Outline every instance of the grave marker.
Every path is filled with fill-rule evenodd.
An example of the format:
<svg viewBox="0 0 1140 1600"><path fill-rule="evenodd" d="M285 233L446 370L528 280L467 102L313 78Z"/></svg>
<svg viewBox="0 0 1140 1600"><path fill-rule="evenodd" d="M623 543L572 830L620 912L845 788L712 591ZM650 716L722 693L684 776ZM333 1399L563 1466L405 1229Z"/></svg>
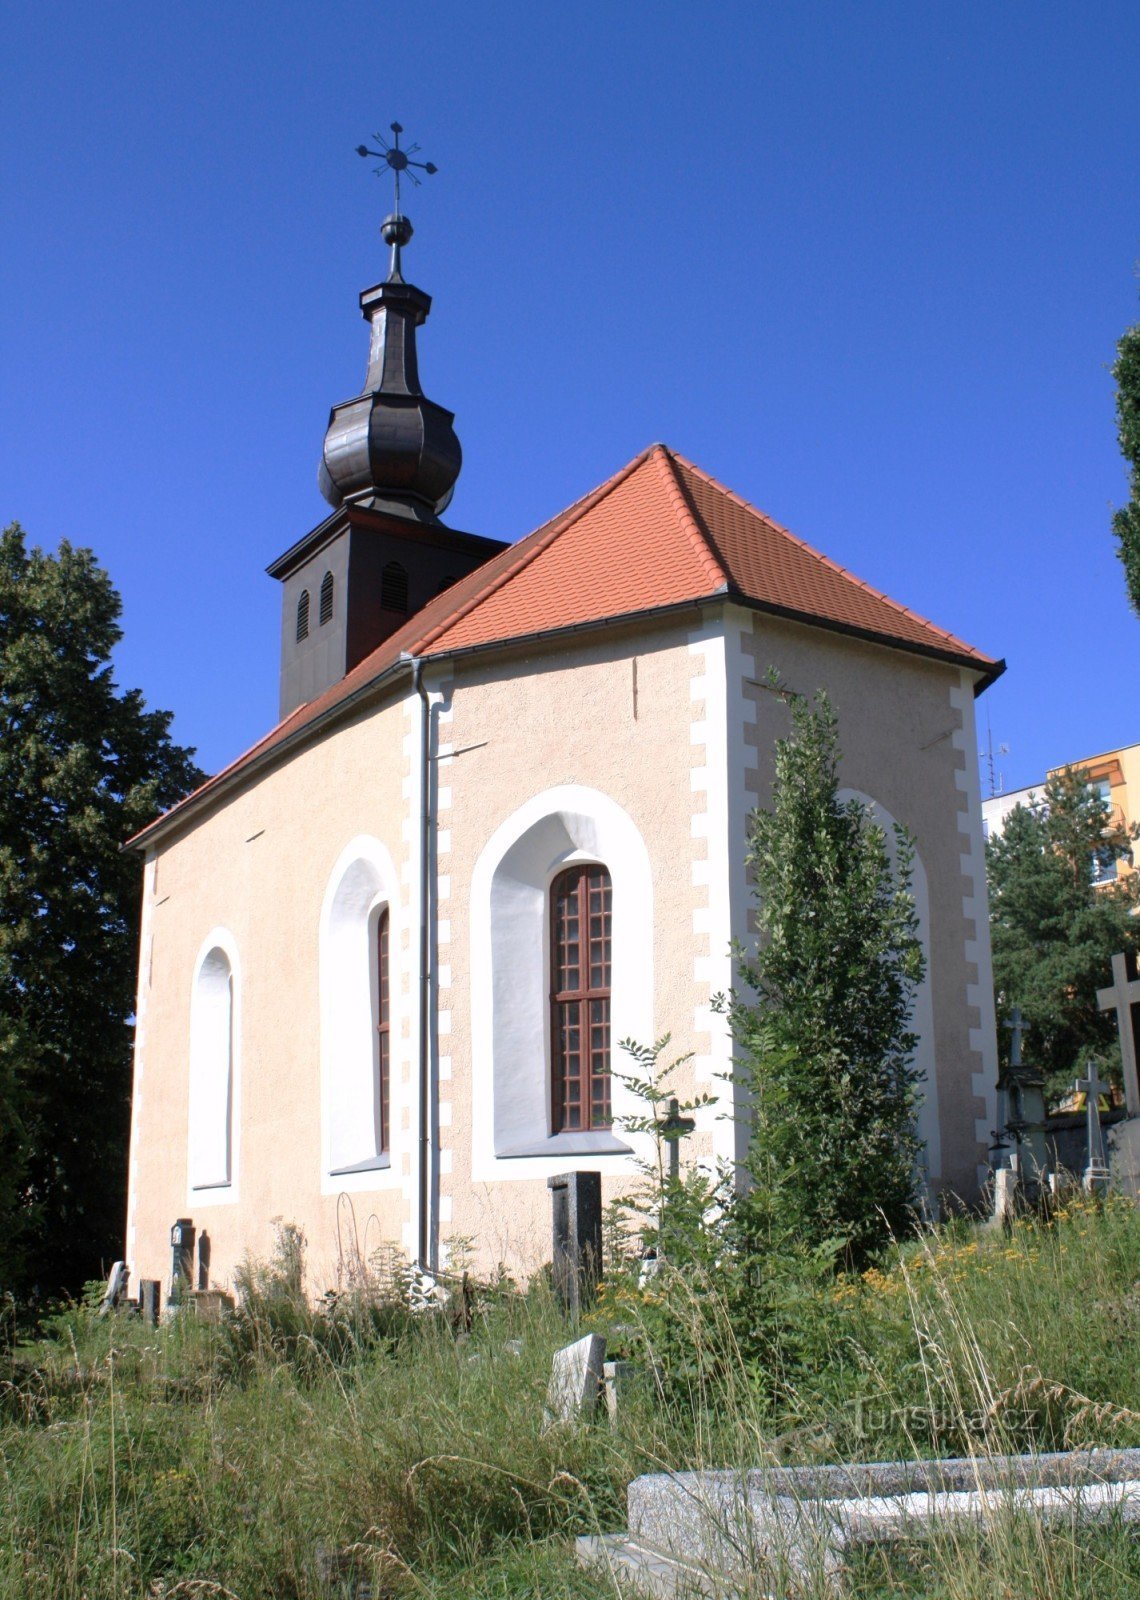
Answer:
<svg viewBox="0 0 1140 1600"><path fill-rule="evenodd" d="M590 1334L555 1352L543 1421L543 1432L557 1423L568 1423L591 1418L598 1404L602 1384L606 1343L602 1335Z"/></svg>
<svg viewBox="0 0 1140 1600"><path fill-rule="evenodd" d="M552 1199L553 1248L552 1253L553 1288L564 1310L574 1322L592 1300L595 1286L601 1274L602 1254L602 1210L600 1173L574 1172L547 1179Z"/></svg>
<svg viewBox="0 0 1140 1600"><path fill-rule="evenodd" d="M104 1317L114 1310L126 1289L129 1277L129 1273L125 1261L115 1261L109 1275L107 1287L98 1315Z"/></svg>
<svg viewBox="0 0 1140 1600"><path fill-rule="evenodd" d="M1101 1011L1115 1010L1116 1014L1122 1062L1126 1109L1130 1117L1140 1116L1140 1082L1138 1078L1135 1036L1135 1006L1140 1003L1140 979L1129 978L1127 957L1123 952L1112 956L1113 984L1097 991L1097 1003Z"/></svg>
<svg viewBox="0 0 1140 1600"><path fill-rule="evenodd" d="M1074 1088L1077 1092L1084 1091L1086 1095L1087 1134L1088 1138L1088 1164L1084 1173L1083 1186L1090 1193L1107 1187L1110 1176L1100 1118L1099 1097L1109 1086L1099 1079L1098 1062L1090 1057L1087 1077L1075 1081Z"/></svg>

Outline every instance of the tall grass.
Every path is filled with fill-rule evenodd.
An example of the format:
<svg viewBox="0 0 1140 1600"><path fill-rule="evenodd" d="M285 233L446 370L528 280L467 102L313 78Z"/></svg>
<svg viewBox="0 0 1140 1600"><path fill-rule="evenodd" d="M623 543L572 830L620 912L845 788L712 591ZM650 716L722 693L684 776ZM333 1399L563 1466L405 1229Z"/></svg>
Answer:
<svg viewBox="0 0 1140 1600"><path fill-rule="evenodd" d="M392 1295L358 1296L317 1311L296 1287L251 1275L241 1316L218 1328L181 1318L158 1330L77 1310L59 1322L52 1338L12 1356L0 1394L0 1599L116 1600L197 1594L237 1595L240 1600L327 1600L366 1575L378 1595L613 1595L611 1580L575 1569L569 1536L623 1527L629 1478L650 1470L1140 1442L1140 1220L1131 1206L1077 1207L1048 1227L1027 1221L1005 1236L952 1227L897 1251L889 1265L854 1279L809 1284L796 1311L803 1334L778 1371L757 1372L744 1357L713 1271L609 1292L593 1318L614 1347L645 1363L661 1357L654 1336L666 1305L687 1341L688 1358L629 1396L618 1421L541 1430L551 1353L573 1335L540 1285L527 1295L480 1292L460 1314L412 1315ZM987 1531L859 1558L848 1577L853 1595L938 1595L952 1600L1140 1594L1140 1564L1126 1530L1056 1531L1015 1516Z"/></svg>

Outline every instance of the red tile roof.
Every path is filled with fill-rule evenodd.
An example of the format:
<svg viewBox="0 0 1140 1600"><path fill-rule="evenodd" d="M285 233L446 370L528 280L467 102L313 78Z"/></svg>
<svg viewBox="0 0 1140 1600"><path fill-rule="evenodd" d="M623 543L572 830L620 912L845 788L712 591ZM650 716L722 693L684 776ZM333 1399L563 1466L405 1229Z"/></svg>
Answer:
<svg viewBox="0 0 1140 1600"><path fill-rule="evenodd" d="M308 729L376 684L406 655L431 658L707 599L721 595L805 622L852 633L973 668L989 682L1003 665L857 579L666 446L656 443L614 476L520 542L508 547L434 599L339 682L292 713L257 744L131 842L142 842L157 828L275 750L299 741Z"/></svg>

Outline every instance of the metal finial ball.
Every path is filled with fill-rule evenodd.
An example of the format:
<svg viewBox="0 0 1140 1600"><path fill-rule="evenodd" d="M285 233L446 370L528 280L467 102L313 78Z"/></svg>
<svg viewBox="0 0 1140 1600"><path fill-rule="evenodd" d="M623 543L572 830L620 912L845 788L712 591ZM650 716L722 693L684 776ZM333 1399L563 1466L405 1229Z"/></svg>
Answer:
<svg viewBox="0 0 1140 1600"><path fill-rule="evenodd" d="M381 225L381 235L385 243L390 246L397 244L401 246L407 245L413 234L413 229L410 219L403 215L391 214L384 219Z"/></svg>

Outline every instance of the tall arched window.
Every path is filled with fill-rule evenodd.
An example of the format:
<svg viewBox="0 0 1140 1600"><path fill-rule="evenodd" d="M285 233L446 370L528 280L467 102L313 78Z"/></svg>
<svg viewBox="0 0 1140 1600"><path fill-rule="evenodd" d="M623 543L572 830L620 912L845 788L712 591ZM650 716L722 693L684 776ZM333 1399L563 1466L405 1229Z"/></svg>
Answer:
<svg viewBox="0 0 1140 1600"><path fill-rule="evenodd" d="M310 596L308 590L303 590L298 601L296 617L296 640L300 641L308 637L309 631Z"/></svg>
<svg viewBox="0 0 1140 1600"><path fill-rule="evenodd" d="M374 987L376 1028L378 1038L377 1063L380 1134L379 1144L382 1154L390 1151L389 1121L390 1085L390 915L386 905L380 911L376 921L376 941L377 967Z"/></svg>
<svg viewBox="0 0 1140 1600"><path fill-rule="evenodd" d="M553 1132L607 1129L612 1125L610 1081L610 1008L612 961L612 887L609 871L600 864L581 864L563 871L553 882L550 893L552 1112Z"/></svg>
<svg viewBox="0 0 1140 1600"><path fill-rule="evenodd" d="M196 968L191 1003L190 1030L189 1137L189 1181L191 1189L219 1189L231 1186L235 1079L234 971L229 954L212 937Z"/></svg>
<svg viewBox="0 0 1140 1600"><path fill-rule="evenodd" d="M381 576L381 609L407 614L408 609L408 576L404 567L398 562L390 562L383 568Z"/></svg>
<svg viewBox="0 0 1140 1600"><path fill-rule="evenodd" d="M324 625L331 621L333 613L334 591L334 579L331 571L327 571L322 580L319 595L319 624Z"/></svg>
<svg viewBox="0 0 1140 1600"><path fill-rule="evenodd" d="M392 939L394 919L398 919L397 876L387 849L375 838L360 835L345 847L331 874L321 915L319 971L321 996L323 1139L322 1188L325 1193L374 1187L378 1170L389 1168L394 1136L399 1125L399 1087L392 1088L393 1062L400 1050L400 986L391 964L400 957Z"/></svg>

